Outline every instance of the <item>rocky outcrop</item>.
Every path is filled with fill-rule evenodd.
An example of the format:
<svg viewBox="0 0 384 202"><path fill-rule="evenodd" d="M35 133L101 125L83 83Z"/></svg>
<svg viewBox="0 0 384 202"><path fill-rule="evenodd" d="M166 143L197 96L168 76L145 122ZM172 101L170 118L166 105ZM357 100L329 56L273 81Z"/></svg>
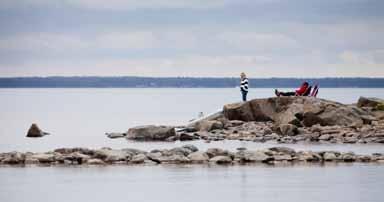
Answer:
<svg viewBox="0 0 384 202"><path fill-rule="evenodd" d="M343 163L360 162L369 163L367 162L384 163L384 154L377 153L370 155L360 155L350 152L324 151L317 152L309 151L296 151L290 148L284 147L275 147L259 150L248 150L245 148L238 148L238 152L233 152L218 148L212 148L205 151L198 151L196 147L192 145L185 145L187 146L178 147L171 149L155 149L149 152L132 149L126 149L118 150L106 148L95 150L90 149L80 150L77 148L69 148L59 149L52 152L40 153L22 152L0 153L0 164L7 165L65 165L69 166L74 165L97 165L99 166L117 164L121 165L142 164L154 165L159 164L223 164L227 165L234 164L270 164L289 163L289 164L302 163L345 162Z"/></svg>
<svg viewBox="0 0 384 202"><path fill-rule="evenodd" d="M48 134L50 133L44 132L36 125L38 124L33 123L30 127L27 133L26 137L36 138L37 137L42 137L46 135L50 135Z"/></svg>
<svg viewBox="0 0 384 202"><path fill-rule="evenodd" d="M278 97L263 99L256 99L245 102L225 105L223 109L224 116L230 120L255 121L273 121L276 125L287 124L292 124L298 126L311 126L317 124L324 126L337 125L343 126L358 125L363 125L365 119L375 119L370 113L355 106L343 104L327 100L310 97L293 96L291 97Z"/></svg>
<svg viewBox="0 0 384 202"><path fill-rule="evenodd" d="M129 129L127 133L126 138L131 140L148 141L164 141L169 138L173 136L176 136L175 128L174 127L166 126L159 126L150 125L146 126L140 126L132 128Z"/></svg>
<svg viewBox="0 0 384 202"><path fill-rule="evenodd" d="M375 98L369 97L371 98L364 97L360 97L357 104L358 107L366 107L375 108L379 105L384 104L384 100L383 99Z"/></svg>

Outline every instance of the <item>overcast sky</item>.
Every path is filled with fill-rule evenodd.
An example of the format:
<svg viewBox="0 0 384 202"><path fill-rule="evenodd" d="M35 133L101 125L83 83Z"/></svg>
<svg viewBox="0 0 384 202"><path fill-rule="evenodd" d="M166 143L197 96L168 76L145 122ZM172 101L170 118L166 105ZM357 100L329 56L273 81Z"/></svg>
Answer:
<svg viewBox="0 0 384 202"><path fill-rule="evenodd" d="M115 76L135 75L140 76L199 76L219 77L223 76L236 77L243 70L250 77L314 77L337 76L354 77L359 76L384 77L384 1L378 0L215 0L0 0L0 77L19 76L61 76L84 75Z"/></svg>

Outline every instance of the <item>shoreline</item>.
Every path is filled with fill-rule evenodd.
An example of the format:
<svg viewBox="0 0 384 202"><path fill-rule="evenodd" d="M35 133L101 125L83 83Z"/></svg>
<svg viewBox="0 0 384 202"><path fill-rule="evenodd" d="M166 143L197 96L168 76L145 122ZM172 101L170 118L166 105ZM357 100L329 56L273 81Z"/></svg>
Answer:
<svg viewBox="0 0 384 202"><path fill-rule="evenodd" d="M344 163L348 164L359 163L384 165L384 153L375 153L367 155L356 154L352 152L324 151L297 151L288 147L271 147L267 149L253 150L249 150L245 148L239 148L235 151L231 151L219 148L210 148L204 151L199 151L199 149L193 145L186 145L169 149L154 149L150 151L145 151L127 148L125 149L117 149L105 148L99 149L77 148L60 148L53 151L40 153L24 152L16 152L0 153L0 165L21 166L31 165L54 166L94 165L178 165L192 165L196 164L209 165L256 165L260 164L267 165L277 165L281 164L285 165L308 164L326 165L326 163Z"/></svg>

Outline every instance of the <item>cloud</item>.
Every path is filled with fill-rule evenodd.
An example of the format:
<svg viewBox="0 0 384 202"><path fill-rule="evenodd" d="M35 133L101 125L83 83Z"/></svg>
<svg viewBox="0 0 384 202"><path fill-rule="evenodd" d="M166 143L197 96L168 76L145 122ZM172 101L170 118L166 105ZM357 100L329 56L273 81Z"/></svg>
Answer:
<svg viewBox="0 0 384 202"><path fill-rule="evenodd" d="M384 49L380 49L382 50L366 51L343 51L339 56L340 59L342 63L344 63L354 65L366 65L383 64L384 62Z"/></svg>
<svg viewBox="0 0 384 202"><path fill-rule="evenodd" d="M260 50L283 49L291 49L298 48L299 46L298 42L292 38L283 34L277 33L269 33L247 32L243 32L237 31L239 32L227 32L219 34L218 38L222 40L232 46L236 48L244 48Z"/></svg>
<svg viewBox="0 0 384 202"><path fill-rule="evenodd" d="M34 52L38 50L42 52L66 52L71 55L71 51L77 52L90 51L97 49L110 50L140 50L144 49L149 50L156 48L164 48L168 47L175 48L192 48L197 42L194 36L191 34L180 31L171 32L169 31L161 32L139 31L130 31L122 32L116 31L114 32L107 32L95 33L91 35L82 35L67 33L51 33L47 32L39 33L25 33L7 37L0 38L0 50L9 51L21 51Z"/></svg>
<svg viewBox="0 0 384 202"><path fill-rule="evenodd" d="M146 1L138 0L107 0L109 1L101 0L65 0L61 1L45 0L20 0L16 1L8 0L4 0L0 5L4 7L11 8L20 7L21 5L42 6L49 6L53 7L61 6L74 7L86 9L105 10L125 10L148 9L176 9L180 8L201 9L206 9L220 7L224 6L235 1L227 0L211 0L207 1L203 0L144 0Z"/></svg>

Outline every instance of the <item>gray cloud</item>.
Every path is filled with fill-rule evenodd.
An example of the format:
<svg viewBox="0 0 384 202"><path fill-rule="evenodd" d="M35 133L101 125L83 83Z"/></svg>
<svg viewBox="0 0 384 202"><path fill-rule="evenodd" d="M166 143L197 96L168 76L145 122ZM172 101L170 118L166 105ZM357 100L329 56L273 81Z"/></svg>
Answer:
<svg viewBox="0 0 384 202"><path fill-rule="evenodd" d="M384 40L380 39L384 33L383 1L341 0L305 1L269 0L249 1L245 0L205 1L178 1L174 0L130 1L117 0L107 1L75 0L59 1L37 0L25 0L15 1L5 0L0 3L0 76L45 75L109 75L182 76L234 76L241 69L256 77L287 76L384 76Z"/></svg>

